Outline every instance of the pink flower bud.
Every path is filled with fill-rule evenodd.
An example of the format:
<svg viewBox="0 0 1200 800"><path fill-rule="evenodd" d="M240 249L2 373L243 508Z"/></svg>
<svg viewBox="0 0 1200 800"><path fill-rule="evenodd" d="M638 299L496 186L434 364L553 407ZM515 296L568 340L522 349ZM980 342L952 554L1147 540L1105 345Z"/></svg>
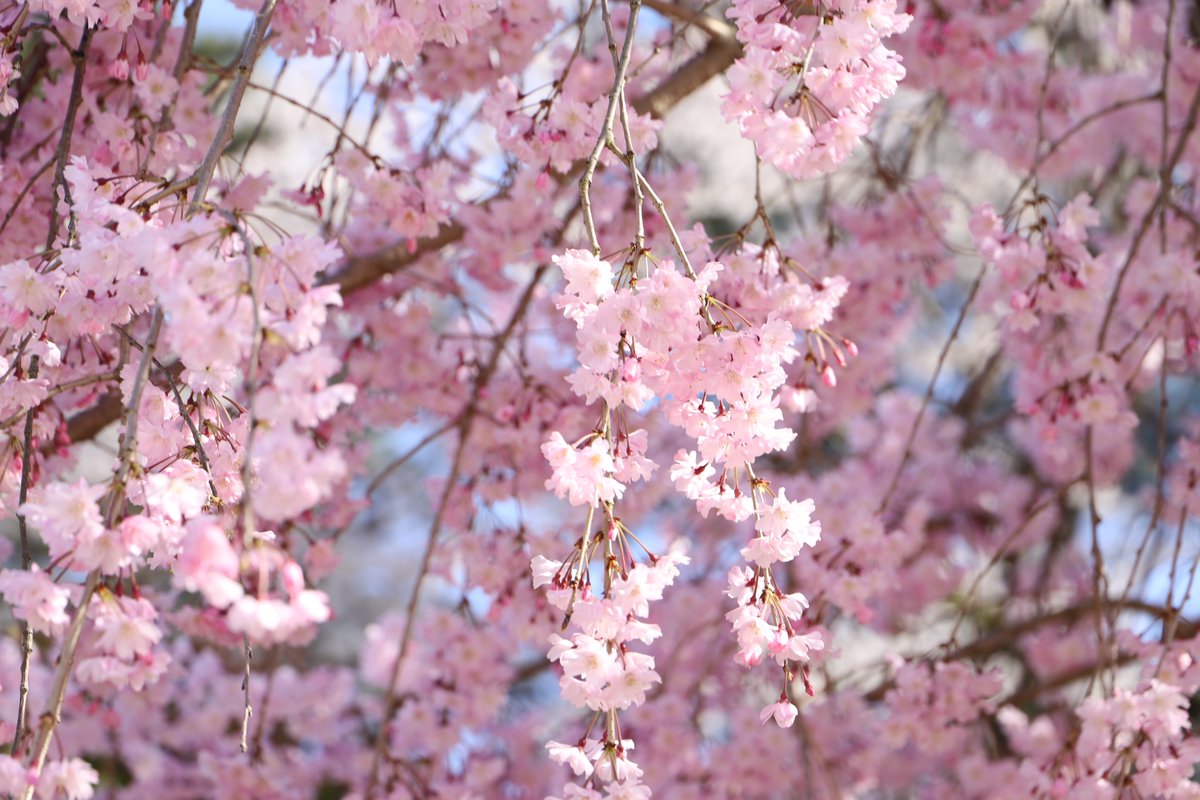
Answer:
<svg viewBox="0 0 1200 800"><path fill-rule="evenodd" d="M302 569L299 564L293 561L289 561L280 571L281 580L289 596L295 596L304 589L304 578Z"/></svg>
<svg viewBox="0 0 1200 800"><path fill-rule="evenodd" d="M837 380L836 375L831 365L827 363L821 371L821 379L824 384L832 388L837 385Z"/></svg>
<svg viewBox="0 0 1200 800"><path fill-rule="evenodd" d="M629 358L624 361L621 366L621 380L627 382L636 382L640 376L640 361L635 358Z"/></svg>
<svg viewBox="0 0 1200 800"><path fill-rule="evenodd" d="M127 80L129 76L129 62L123 50L116 60L109 64L107 72L113 80L123 81Z"/></svg>

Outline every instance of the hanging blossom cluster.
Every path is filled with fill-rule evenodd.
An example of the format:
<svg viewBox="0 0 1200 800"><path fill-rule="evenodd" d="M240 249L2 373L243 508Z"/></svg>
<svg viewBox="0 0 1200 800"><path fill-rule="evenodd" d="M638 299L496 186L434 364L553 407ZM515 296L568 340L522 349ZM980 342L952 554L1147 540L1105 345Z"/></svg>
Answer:
<svg viewBox="0 0 1200 800"><path fill-rule="evenodd" d="M999 728L1011 743L1016 758L1006 766L1006 797L1059 794L1067 797L1116 798L1127 787L1145 797L1194 797L1197 788L1192 776L1196 755L1196 741L1188 737L1188 693L1195 690L1198 671L1192 656L1181 650L1159 674L1164 680L1145 675L1129 688L1117 689L1110 698L1089 697L1073 712L1077 718L1074 741L1064 740L1063 732L1044 718L1033 720L1017 708L1007 707L995 712ZM992 791L983 782L996 775L977 757L961 768L965 784L975 792ZM1063 752L1069 754L1069 767L1064 763Z"/></svg>
<svg viewBox="0 0 1200 800"><path fill-rule="evenodd" d="M672 561L666 578L651 578L663 562L646 550L653 567L624 566L634 560L626 529L614 511L629 482L648 478L657 466L646 457L646 431L629 431L624 410L639 411L651 397L661 398L668 419L696 441L697 450L678 452L669 478L706 518L711 510L735 523L754 516L754 537L740 552L754 567L732 567L729 594L739 606L728 615L740 647L736 660L750 668L770 655L783 670L783 690L777 702L764 707L761 717L789 727L797 714L787 695L798 664L810 695L807 662L824 644L819 635L795 628L808 602L802 594L783 592L771 569L819 542L821 525L812 521L813 501L789 501L783 488L777 494L752 470L755 458L787 448L795 433L781 426L778 391L786 381L785 365L797 357L791 324L771 316L759 326L736 326L740 313L709 294L723 267L713 260L688 277L670 261L658 262L649 276L638 278L636 255L616 271L610 263L586 251L570 250L554 259L567 281L557 306L576 324L579 365L569 379L575 393L590 403L603 402L602 422L596 431L571 444L555 431L541 449L553 472L545 486L574 505L589 507L587 527L567 564L538 555L533 562L535 586L551 585L551 602L584 631L570 640L554 636L549 657L562 665L564 697L616 719L611 691L614 653L621 664L618 708L641 702L656 673L639 670L639 657L623 648L625 639L638 637L648 604L629 607L625 592L658 600L677 569ZM584 776L606 745L628 750L630 743L617 739L613 721L605 737L589 744L586 735L577 747L549 744L553 756ZM588 564L604 541L604 599L592 600ZM605 516L594 536L592 530L596 509ZM646 644L658 636L657 626L651 626Z"/></svg>
<svg viewBox="0 0 1200 800"><path fill-rule="evenodd" d="M778 2L774 0L735 0L728 14L737 22L738 39L745 45L745 53L729 71L730 90L721 106L726 119L737 124L743 136L753 141L764 160L794 178L809 178L829 173L843 163L868 132L871 114L879 103L894 95L905 74L898 55L883 44L884 39L905 32L913 17L898 10L896 0L866 0L862 2Z"/></svg>
<svg viewBox="0 0 1200 800"><path fill-rule="evenodd" d="M134 182L77 158L65 169L71 236L36 260L19 259L0 266L0 312L8 324L7 376L0 414L24 419L46 401L53 386L79 385L72 394L85 397L96 371L111 370L119 386L118 401L129 409L111 480L51 478L21 490L17 512L45 549L47 564L0 571L0 592L32 633L58 637L70 630L57 670L96 698L110 698L126 688L139 693L163 679L174 660L164 644L164 611L191 591L204 602L181 613L205 621L195 633L218 642L240 637L255 645L304 644L331 615L326 596L306 585L303 568L260 523L284 523L320 502L347 473L341 457L318 446L312 432L355 396L353 386L329 383L340 365L320 343L329 308L340 301L336 289L315 287L315 277L338 256L334 248L302 238L288 238L272 246L253 245L234 216L136 213L122 201L140 188ZM44 763L62 696L52 694L38 731L28 739L18 731L17 748L35 752L33 769L11 774L4 791L88 798L97 775L78 760ZM258 377L242 379L245 405L233 399L241 366L253 354L259 361ZM41 414L31 425L44 437L66 421ZM153 358L156 347L178 355L170 367ZM164 587L150 576L173 571L175 588ZM11 504L20 472L6 474ZM230 522L238 518L245 535L230 537ZM64 580L69 573L88 575L83 586ZM119 345L114 355L95 345L97 341ZM71 358L88 347L91 357Z"/></svg>
<svg viewBox="0 0 1200 800"><path fill-rule="evenodd" d="M567 281L559 306L578 326L580 363L571 380L573 390L591 403L602 401L602 418L598 429L571 444L555 431L541 449L553 472L545 486L572 505L589 508L584 532L566 562L539 555L533 559L534 589L548 584L548 602L564 613L564 624L580 631L567 638L553 634L548 658L559 663L563 698L596 713L578 744L547 743L550 758L569 767L584 780L582 786L568 785L566 797L647 798L650 790L641 783L642 771L629 755L635 743L622 735L619 711L644 703L648 690L661 681L652 656L629 649L632 640L650 644L662 634L658 625L646 621L652 601L660 600L688 559L679 548L657 556L621 521L616 509L628 483L648 479L657 465L646 457L646 431L629 429L625 408L636 412L653 394L644 377L669 357L671 346L695 337L695 322L667 300L696 304L695 293L680 295L680 277L668 264L639 282L632 261L616 276L611 264L586 251L570 250L555 259ZM592 587L591 566L595 554L601 555L602 589ZM658 333L643 345L638 325Z"/></svg>
<svg viewBox="0 0 1200 800"><path fill-rule="evenodd" d="M567 614L574 632L570 638L553 634L548 658L561 666L560 685L563 698L574 705L594 712L587 730L576 743L547 742L549 758L570 768L584 783L583 787L569 786L566 797L648 798L651 792L640 782L643 772L630 755L635 741L622 735L618 712L645 703L647 692L661 681L653 657L630 648L636 640L648 645L661 636L660 626L645 621L652 601L661 600L664 590L672 584L688 558L676 549L659 556L647 553L648 560L627 566L634 558L626 537L617 531L601 533L607 542L615 541L621 553L613 567L605 567L605 584L602 595L595 594L585 570L584 544L564 563L536 556L533 563L535 589L547 584L550 605ZM606 552L615 546L604 544Z"/></svg>

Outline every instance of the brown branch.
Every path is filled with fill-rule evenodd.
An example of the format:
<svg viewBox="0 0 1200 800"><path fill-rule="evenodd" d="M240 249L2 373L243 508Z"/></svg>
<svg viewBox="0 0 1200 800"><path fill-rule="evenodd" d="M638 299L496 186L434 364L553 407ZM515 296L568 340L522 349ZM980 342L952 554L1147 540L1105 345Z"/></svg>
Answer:
<svg viewBox="0 0 1200 800"><path fill-rule="evenodd" d="M1035 683L1014 693L996 705L1000 706L1009 705L1019 707L1027 705L1043 694L1061 689L1084 679L1091 678L1096 674L1097 670L1106 667L1114 668L1126 665L1137 660L1137 656L1127 653L1122 653L1105 660L1103 664L1086 663L1066 671L1058 675Z"/></svg>
<svg viewBox="0 0 1200 800"><path fill-rule="evenodd" d="M197 172L197 185L193 196L192 209L204 202L218 160L233 137L234 124L250 79L253 67L257 59L276 5L276 0L264 0L247 35L235 70L236 76L214 140Z"/></svg>
<svg viewBox="0 0 1200 800"><path fill-rule="evenodd" d="M66 165L70 155L70 150L76 116L82 101L82 92L87 63L87 56L94 30L92 26L84 25L78 49L70 54L75 66L63 130L55 154L55 171L50 193L50 223L46 246L47 250L52 246L56 238L59 225L57 191L58 187L64 185Z"/></svg>
<svg viewBox="0 0 1200 800"><path fill-rule="evenodd" d="M388 749L387 726L399 707L400 703L397 692L401 671L415 628L414 622L423 582L430 565L454 488L457 484L465 451L485 388L498 366L501 355L532 302L536 289L548 269L544 264L536 268L504 328L495 336L495 343L488 361L476 376L470 399L458 419L459 438L452 464L441 493L414 585L408 601L397 656L390 675L384 705L384 711L378 732L364 796L367 800L373 800L378 786L379 769Z"/></svg>
<svg viewBox="0 0 1200 800"><path fill-rule="evenodd" d="M71 443L91 440L101 433L107 427L118 419L123 408L122 398L119 392L114 390L103 395L96 404L70 418L67 423L67 433Z"/></svg>
<svg viewBox="0 0 1200 800"><path fill-rule="evenodd" d="M1077 622L1092 614L1097 603L1097 598L1088 598L1053 612L1041 614L997 630L941 656L918 655L912 658L930 663L944 663L992 656L1013 646L1021 637L1047 625ZM1072 670L1018 692L999 705L1008 704L1020 705L1034 698L1037 694L1059 688L1092 675L1098 666L1090 663L1083 668ZM1148 614L1162 620L1170 619L1174 609L1139 600L1124 600L1100 597L1099 604L1118 612L1127 611ZM894 679L889 678L862 695L867 702L880 702L895 685ZM1119 654L1109 662L1115 667L1127 662L1133 657ZM1197 624L1184 621L1182 630L1188 635L1195 635Z"/></svg>
<svg viewBox="0 0 1200 800"><path fill-rule="evenodd" d="M734 35L734 26L722 19L704 13L700 10L695 10L662 0L640 0L641 4L662 15L684 23L685 27L694 27L705 32L712 37L727 39L732 39Z"/></svg>
<svg viewBox="0 0 1200 800"><path fill-rule="evenodd" d="M33 425L37 406L29 409L25 415L17 516L18 522L22 570L28 573L32 564L28 535L28 526L25 514L21 510L26 501L32 476L32 457ZM22 624L22 657L20 671L18 710L11 753L14 757L19 754L26 725L29 684L29 670L33 647L33 632L29 622L25 620ZM30 357L29 378L36 379L39 371L39 357L34 355Z"/></svg>
<svg viewBox="0 0 1200 800"><path fill-rule="evenodd" d="M438 251L461 240L467 231L457 222L442 226L435 235L418 241L411 249L405 244L398 244L364 255L348 257L339 269L322 278L322 284L338 284L345 295L358 291L389 275L405 269L427 254ZM639 113L661 118L710 79L724 72L742 53L741 45L733 38L712 38L706 49L692 59L652 91L634 100L633 107ZM506 193L502 193L488 203L506 198ZM573 167L567 174L582 168L582 163Z"/></svg>
<svg viewBox="0 0 1200 800"><path fill-rule="evenodd" d="M1107 335L1124 282L1131 268L1143 241L1151 226L1158 209L1169 199L1173 185L1169 178L1182 157L1188 141L1196 126L1200 112L1200 89L1198 89L1191 100L1186 117L1173 150L1167 162L1163 164L1160 173L1160 186L1153 203L1143 217L1139 226L1132 239L1129 250L1118 273L1103 316L1097 339L1097 351L1103 352Z"/></svg>
<svg viewBox="0 0 1200 800"><path fill-rule="evenodd" d="M1090 599L1055 611L1038 615L992 632L947 654L943 660L948 661L977 658L994 654L1008 647L1021 637L1041 627L1062 623L1072 623L1094 612L1096 602ZM1147 614L1164 620L1172 615L1173 609L1135 599L1108 599L1101 601L1101 605L1114 613L1129 611ZM1195 625L1185 622L1185 630L1194 631Z"/></svg>

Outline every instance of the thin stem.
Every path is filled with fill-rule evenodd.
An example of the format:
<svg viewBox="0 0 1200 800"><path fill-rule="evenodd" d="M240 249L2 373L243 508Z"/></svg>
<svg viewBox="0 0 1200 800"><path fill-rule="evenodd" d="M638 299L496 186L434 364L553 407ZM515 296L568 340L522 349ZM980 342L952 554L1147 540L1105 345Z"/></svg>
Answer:
<svg viewBox="0 0 1200 800"><path fill-rule="evenodd" d="M251 667L253 656L253 651L247 634L243 634L244 665L243 678L241 687L243 692L244 706L241 728L240 749L242 753L248 752L249 748L248 740L250 721L253 715L253 708L250 696L250 687Z"/></svg>
<svg viewBox="0 0 1200 800"><path fill-rule="evenodd" d="M41 717L41 722L30 768L35 774L40 772L45 762L53 735L61 721L61 711L69 679L73 669L78 644L89 609L90 599L99 584L100 570L93 570L87 577L82 595L62 646L49 699ZM163 319L162 311L156 305L143 355L130 394L125 416L125 428L118 454L118 467L106 499L105 513L107 526L111 528L116 524L125 495L124 486L136 454L136 441L138 414L141 399L148 377ZM31 785L23 795L24 800L30 800L35 787Z"/></svg>
<svg viewBox="0 0 1200 800"><path fill-rule="evenodd" d="M459 439L448 476L440 497L412 591L409 597L398 653L390 675L384 705L384 712L378 732L364 796L365 800L374 800L378 787L379 769L387 750L387 725L398 708L397 693L402 665L407 653L415 627L414 620L419 602L420 592L440 536L449 502L460 475L466 448L484 391L496 370L505 347L528 310L542 278L548 271L547 265L540 265L534 272L505 326L497 335L488 361L476 376L471 396L458 421Z"/></svg>
<svg viewBox="0 0 1200 800"><path fill-rule="evenodd" d="M1103 352L1108 332L1124 282L1131 268L1146 234L1149 230L1158 209L1169 197L1172 187L1170 177L1182 156L1191 134L1195 128L1200 110L1200 88L1198 88L1191 101L1186 118L1169 159L1161 166L1159 191L1150 207L1145 213L1134 235L1125 259L1118 273L1106 307L1097 338L1097 352Z"/></svg>
<svg viewBox="0 0 1200 800"><path fill-rule="evenodd" d="M82 101L82 92L87 63L87 57L94 29L89 25L84 25L78 49L72 52L72 60L75 66L65 119L55 156L55 171L50 194L50 223L46 243L46 249L50 249L57 238L59 223L57 190L61 185L65 190L65 171L70 154L71 143L77 114ZM70 203L69 192L65 198Z"/></svg>
<svg viewBox="0 0 1200 800"><path fill-rule="evenodd" d="M615 59L615 76L600 134L586 162L579 183L581 206L583 212L585 229L593 255L599 256L601 252L592 212L590 197L590 190L594 175L601 156L606 148L613 144L613 126L625 83L625 79L634 44L638 14L641 6L640 0L631 0L628 22L623 45L619 58ZM602 0L601 7L608 27L609 8L607 0ZM610 39L610 50L615 51L615 42Z"/></svg>
<svg viewBox="0 0 1200 800"><path fill-rule="evenodd" d="M17 518L19 531L22 570L27 572L31 569L32 561L29 545L27 519L20 509L26 502L32 475L32 455L33 425L36 406L26 412L24 430ZM17 718L11 752L14 757L19 754L26 725L29 684L29 671L33 648L33 633L29 622L22 622L22 654ZM30 379L36 379L39 371L39 356L31 355L28 374Z"/></svg>
<svg viewBox="0 0 1200 800"><path fill-rule="evenodd" d="M429 444L457 426L461 417L455 417L429 433L402 455L392 461L371 481L366 490L368 496L373 495L387 478L410 460Z"/></svg>
<svg viewBox="0 0 1200 800"><path fill-rule="evenodd" d="M91 598L98 585L100 574L97 569L88 574L77 609L64 639L47 706L41 717L41 722L30 768L31 772L38 775L45 763L54 731L61 722L61 711L64 703L68 682L72 672L78 645L88 613ZM23 800L32 800L36 785L32 784L22 793Z"/></svg>
<svg viewBox="0 0 1200 800"><path fill-rule="evenodd" d="M942 347L932 375L929 381L917 415L907 437L903 454L877 510L877 514L883 514L898 486L901 476L912 457L916 436L932 399L936 384L947 359L949 352L957 338L959 331L979 290L987 271L986 266L981 268L970 288L949 335Z"/></svg>
<svg viewBox="0 0 1200 800"><path fill-rule="evenodd" d="M247 35L235 70L236 74L225 109L212 144L196 173L196 185L191 206L193 212L204 202L219 159L233 136L234 125L257 58L278 0L264 0Z"/></svg>

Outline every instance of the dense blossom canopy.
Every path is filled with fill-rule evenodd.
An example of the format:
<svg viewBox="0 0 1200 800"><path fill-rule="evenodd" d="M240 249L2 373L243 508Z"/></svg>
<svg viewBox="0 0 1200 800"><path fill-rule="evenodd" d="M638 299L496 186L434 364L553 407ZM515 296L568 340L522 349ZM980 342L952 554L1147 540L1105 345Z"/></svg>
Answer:
<svg viewBox="0 0 1200 800"><path fill-rule="evenodd" d="M4 636L0 643L0 793L18 798L641 799L649 798L1198 798L1193 712L1199 702L1200 378L1200 10L1170 0L470 0L237 0L246 27L228 54L205 38L216 0L0 0L0 508ZM328 584L370 559L390 515L420 529L402 537L411 570L383 586L392 610L374 621L341 610ZM721 132L717 157L695 158L673 142L672 126ZM325 631L353 625L358 654L320 645ZM719 214L696 199L713 190L731 200ZM279 137L303 138L301 165ZM415 487L429 505L400 509ZM317 79L286 83L295 67Z"/></svg>

